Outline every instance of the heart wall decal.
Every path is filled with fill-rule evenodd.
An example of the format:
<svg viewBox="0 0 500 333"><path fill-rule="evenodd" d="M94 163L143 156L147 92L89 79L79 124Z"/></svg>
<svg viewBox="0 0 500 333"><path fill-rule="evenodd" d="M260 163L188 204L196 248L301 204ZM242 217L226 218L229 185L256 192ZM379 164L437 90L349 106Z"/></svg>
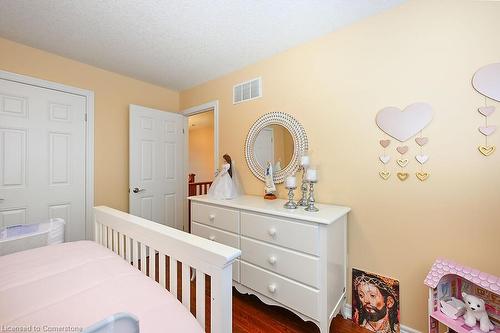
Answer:
<svg viewBox="0 0 500 333"><path fill-rule="evenodd" d="M384 179L385 180L387 180L390 176L390 172L386 171L382 171L380 172L379 173L380 177Z"/></svg>
<svg viewBox="0 0 500 333"><path fill-rule="evenodd" d="M420 181L424 181L429 177L429 173L425 172L418 172L417 171L416 176Z"/></svg>
<svg viewBox="0 0 500 333"><path fill-rule="evenodd" d="M472 80L472 84L475 90L481 94L487 97L500 102L500 63L494 63L485 66L479 69L474 75Z"/></svg>
<svg viewBox="0 0 500 333"><path fill-rule="evenodd" d="M401 154L406 154L404 153L408 152L408 146L399 146L395 149Z"/></svg>
<svg viewBox="0 0 500 333"><path fill-rule="evenodd" d="M384 148L387 148L390 144L391 141L387 139L383 140L381 140L379 141L380 145Z"/></svg>
<svg viewBox="0 0 500 333"><path fill-rule="evenodd" d="M416 155L415 158L420 164L423 164L427 162L429 158L429 156L428 155L420 154L418 155Z"/></svg>
<svg viewBox="0 0 500 333"><path fill-rule="evenodd" d="M496 149L496 147L494 146L479 146L478 148L481 153L486 156L488 156L492 154Z"/></svg>
<svg viewBox="0 0 500 333"><path fill-rule="evenodd" d="M493 106L486 106L482 107L479 107L478 109L479 113L486 117L488 117L492 115L495 111L495 107Z"/></svg>
<svg viewBox="0 0 500 333"><path fill-rule="evenodd" d="M406 167L406 166L409 162L409 160L407 159L398 159L397 162L399 166L403 168Z"/></svg>
<svg viewBox="0 0 500 333"><path fill-rule="evenodd" d="M379 111L376 116L376 123L379 128L387 134L401 142L404 142L414 136L425 128L432 121L433 111L431 106L426 103L418 102L407 106L403 111L396 107L386 107Z"/></svg>
<svg viewBox="0 0 500 333"><path fill-rule="evenodd" d="M379 159L383 164L386 164L390 161L391 157L392 156L386 155L381 155L380 154Z"/></svg>
<svg viewBox="0 0 500 333"><path fill-rule="evenodd" d="M496 126L481 126L478 128L480 132L481 133L486 136L490 136L492 134L496 131Z"/></svg>
<svg viewBox="0 0 500 333"><path fill-rule="evenodd" d="M428 138L426 137L419 137L415 138L416 143L420 146L423 146L428 143Z"/></svg>
<svg viewBox="0 0 500 333"><path fill-rule="evenodd" d="M407 178L408 180L409 174L410 173L399 172L398 171L397 176L400 179L398 180L405 181Z"/></svg>

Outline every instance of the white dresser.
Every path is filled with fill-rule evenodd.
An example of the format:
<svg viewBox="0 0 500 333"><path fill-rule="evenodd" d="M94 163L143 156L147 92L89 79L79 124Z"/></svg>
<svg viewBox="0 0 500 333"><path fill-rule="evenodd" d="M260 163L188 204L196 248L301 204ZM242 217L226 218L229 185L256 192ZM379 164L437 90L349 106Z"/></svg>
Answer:
<svg viewBox="0 0 500 333"><path fill-rule="evenodd" d="M329 326L332 319L341 309L345 300L346 291L347 237L347 214L351 208L339 206L318 204L319 212L307 212L302 208L291 210L283 208L284 200L265 200L261 197L253 196L243 196L233 200L218 200L203 196L191 197L191 233L240 249L242 253L241 258L233 264L233 284L239 292L254 294L267 304L279 305L292 311L303 319L315 322L323 333L329 332Z"/></svg>

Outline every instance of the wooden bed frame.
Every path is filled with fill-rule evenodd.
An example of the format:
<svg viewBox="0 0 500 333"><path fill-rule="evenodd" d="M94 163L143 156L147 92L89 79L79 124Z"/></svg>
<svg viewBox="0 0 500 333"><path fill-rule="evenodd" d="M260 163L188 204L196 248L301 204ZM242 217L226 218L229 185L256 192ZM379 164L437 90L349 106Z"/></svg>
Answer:
<svg viewBox="0 0 500 333"><path fill-rule="evenodd" d="M196 317L201 326L205 330L205 274L211 277L211 309L210 324L211 332L232 332L232 262L242 254L240 250L227 246L175 229L104 206L94 207L94 240L98 243L113 251L179 298L177 294L177 278L169 278L164 268L169 264L170 277L177 277L177 262L182 263L182 295L179 295L184 306L190 311L190 269L196 269ZM159 264L158 281L156 281L156 271L155 256L159 255ZM149 262L149 269L146 268L146 261Z"/></svg>

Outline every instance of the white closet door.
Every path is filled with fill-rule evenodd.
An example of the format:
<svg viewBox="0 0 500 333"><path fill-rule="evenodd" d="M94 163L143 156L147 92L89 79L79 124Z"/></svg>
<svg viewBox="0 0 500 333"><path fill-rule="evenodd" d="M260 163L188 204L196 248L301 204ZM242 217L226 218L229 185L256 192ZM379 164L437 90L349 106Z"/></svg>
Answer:
<svg viewBox="0 0 500 333"><path fill-rule="evenodd" d="M63 218L66 222L65 240L71 241L85 238L85 105L86 101L84 97L6 80L0 78L0 227L18 224L34 223L56 217Z"/></svg>
<svg viewBox="0 0 500 333"><path fill-rule="evenodd" d="M180 114L162 111L135 105L130 105L129 145L130 191L129 201L130 213L171 227L182 229L184 215L183 209L187 184L187 180L184 176L184 138L183 129L187 119Z"/></svg>

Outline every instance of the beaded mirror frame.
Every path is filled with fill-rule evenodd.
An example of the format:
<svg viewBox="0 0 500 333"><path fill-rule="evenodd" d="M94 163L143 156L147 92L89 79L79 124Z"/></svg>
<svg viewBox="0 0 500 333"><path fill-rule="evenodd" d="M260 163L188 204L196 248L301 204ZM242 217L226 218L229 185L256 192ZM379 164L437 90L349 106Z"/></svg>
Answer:
<svg viewBox="0 0 500 333"><path fill-rule="evenodd" d="M300 158L308 149L308 139L304 127L292 116L283 112L270 112L260 117L252 126L249 131L245 141L245 158L248 166L253 174L259 179L263 181L265 180L265 170L258 162L255 157L254 146L256 139L260 131L264 128L271 125L278 125L282 126L288 130L292 137L294 146L292 158L287 166L280 170L274 173L273 179L275 183L282 183L288 175L295 173L300 168Z"/></svg>

